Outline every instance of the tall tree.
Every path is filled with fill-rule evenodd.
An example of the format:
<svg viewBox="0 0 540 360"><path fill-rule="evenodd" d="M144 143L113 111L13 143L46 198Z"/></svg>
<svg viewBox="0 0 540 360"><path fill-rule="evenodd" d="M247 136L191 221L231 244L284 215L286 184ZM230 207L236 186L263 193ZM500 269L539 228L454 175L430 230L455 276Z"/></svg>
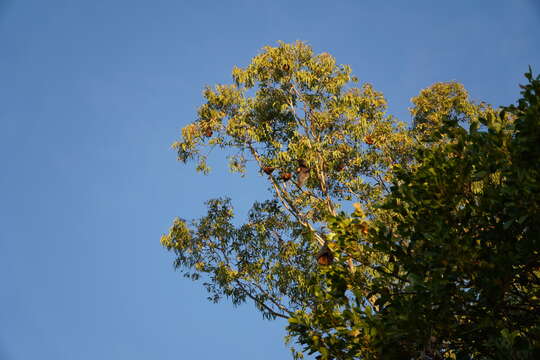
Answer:
<svg viewBox="0 0 540 360"><path fill-rule="evenodd" d="M217 301L224 296L230 298L235 305L251 299L266 318L289 318L298 310L308 311L317 305L310 291L318 270L316 255L326 248L327 236L323 225L327 216L336 215L343 204L352 201L359 203L373 217L378 211L375 205L387 191L389 167L402 163L405 167L413 140L405 126L386 114L386 99L368 83L355 87L358 82L347 65L337 65L333 57L326 53L316 55L306 43L298 42L292 44L281 43L276 47L265 47L245 69L233 68L233 84L208 87L204 90L205 103L198 109L198 120L182 128L182 139L173 145L181 162L195 161L199 172L208 173L207 151L217 147L229 154L230 169L241 174L254 169L267 178L269 186L268 199L256 199L245 223L235 227L232 222L234 216L230 198L209 199L207 215L189 223L177 217L169 232L161 238L161 243L176 254L175 266L187 276L197 280L203 274L210 300ZM350 259L347 266L368 277L369 268Z"/></svg>

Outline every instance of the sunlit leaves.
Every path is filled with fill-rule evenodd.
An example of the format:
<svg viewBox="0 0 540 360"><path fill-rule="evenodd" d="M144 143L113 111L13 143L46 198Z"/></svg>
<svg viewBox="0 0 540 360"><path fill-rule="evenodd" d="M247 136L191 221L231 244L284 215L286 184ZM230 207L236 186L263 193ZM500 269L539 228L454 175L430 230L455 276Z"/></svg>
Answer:
<svg viewBox="0 0 540 360"><path fill-rule="evenodd" d="M188 226L182 221L175 223L162 244L177 253L176 265L193 279L205 273L210 277L206 284L212 301L227 295L236 304L251 298L265 316L287 316L292 311L312 308L313 302L310 293L316 266L315 256L326 236L322 224L329 215L336 214L342 202L353 200L360 202L374 215L375 205L386 191L385 176L391 164L406 158L413 143L405 126L385 114L386 104L384 97L369 84L353 87L359 81L352 76L350 67L337 64L335 59L327 53L317 54L305 43L297 42L293 44L280 43L275 47L268 46L245 68L233 67L233 83L206 87L203 92L204 102L197 111L198 119L182 128L182 138L173 145L181 162L195 161L198 171L209 173L210 166L207 162L209 152L216 147L226 150L230 171L244 174L255 166L269 181L271 201L255 204L246 223L235 226L227 210L232 210L229 200L211 200L207 215ZM377 146L367 146L361 141L366 135L377 138Z"/></svg>

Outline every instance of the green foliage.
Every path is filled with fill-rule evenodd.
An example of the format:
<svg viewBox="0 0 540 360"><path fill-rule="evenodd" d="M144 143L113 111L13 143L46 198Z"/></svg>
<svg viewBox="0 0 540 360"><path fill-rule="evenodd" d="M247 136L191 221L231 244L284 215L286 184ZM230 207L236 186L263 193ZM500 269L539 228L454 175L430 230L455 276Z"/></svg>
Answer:
<svg viewBox="0 0 540 360"><path fill-rule="evenodd" d="M434 84L412 99L413 130L386 114L386 100L370 84L359 84L348 66L338 64L328 53L316 54L303 42L264 48L245 69L233 68L233 84L208 87L202 92L206 102L198 109L198 119L182 129L182 138L173 145L181 162L195 161L198 171L208 174L207 154L216 147L228 154L229 168L241 175L255 168L268 179L269 199L256 199L244 224L237 225L230 198L209 199L207 215L190 222L177 218L160 243L176 255L175 266L193 280L202 279L212 301L228 298L236 305L251 300L266 319L288 318L289 339L303 345L305 353L317 353L320 359L532 359L538 357L539 336L540 260L538 235L540 139L539 79L527 74L530 83L523 87L522 97L517 105L495 110L483 103L473 104L463 86L455 82ZM329 251L333 262L328 266L317 265L321 248ZM350 217L339 211L344 204L355 202L355 211ZM301 358L303 353L293 351L294 357Z"/></svg>
<svg viewBox="0 0 540 360"><path fill-rule="evenodd" d="M388 182L387 174L390 167L399 164L406 166L413 143L409 130L386 113L386 99L368 83L355 87L358 82L347 65L340 65L327 53L316 55L308 45L298 42L293 44L280 43L278 47L265 47L245 69L233 68L233 84L208 87L202 92L206 101L198 110L198 119L182 129L182 138L173 145L181 162L195 161L200 172L209 173L207 161L208 152L217 147L229 154L230 170L243 174L254 167L268 179L270 200L255 202L245 224L238 226L233 225L233 210L229 199L216 199L208 201L208 215L189 224L182 220L176 220L168 235L162 237L162 244L177 255L175 265L193 280L203 276L212 301L229 296L235 305L251 299L266 318L289 317L297 310L308 310L315 306L310 290L317 271L315 256L327 238L323 227L326 217L337 214L342 204L351 201L359 202L374 217L377 211L374 205L384 196Z"/></svg>
<svg viewBox="0 0 540 360"><path fill-rule="evenodd" d="M318 305L311 311L299 311L289 321L289 333L305 346L305 351L318 352L323 359L540 359L540 182L540 78L529 73L518 104L504 108L499 114L491 110L479 112L463 103L463 97L453 95L460 87L453 84L440 85L423 92L414 102L419 107L411 112L425 120L419 134L431 145L419 148L415 156L417 166L397 168L390 193L381 207L393 221L389 222L376 219L370 223L368 232L360 230L365 220L359 212L350 217L339 215L330 221L337 261L322 271L312 290ZM344 263L349 256L360 262L377 258L387 260L370 264L373 270L367 278L348 270Z"/></svg>
<svg viewBox="0 0 540 360"><path fill-rule="evenodd" d="M426 142L437 140L433 133L439 130L444 123L450 121L465 125L477 126L480 118L496 117L496 111L484 103L476 104L471 102L467 92L463 85L456 82L448 82L446 83L437 83L426 89L422 90L418 96L411 99L414 105L410 110L416 131L416 135Z"/></svg>

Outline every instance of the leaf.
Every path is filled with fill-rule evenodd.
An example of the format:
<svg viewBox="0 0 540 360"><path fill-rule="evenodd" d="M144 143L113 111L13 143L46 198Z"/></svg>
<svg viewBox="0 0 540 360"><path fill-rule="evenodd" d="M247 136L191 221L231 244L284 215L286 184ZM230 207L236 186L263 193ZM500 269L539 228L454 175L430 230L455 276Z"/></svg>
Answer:
<svg viewBox="0 0 540 360"><path fill-rule="evenodd" d="M508 230L513 223L514 221L514 219L511 219L503 223L503 228L504 230Z"/></svg>

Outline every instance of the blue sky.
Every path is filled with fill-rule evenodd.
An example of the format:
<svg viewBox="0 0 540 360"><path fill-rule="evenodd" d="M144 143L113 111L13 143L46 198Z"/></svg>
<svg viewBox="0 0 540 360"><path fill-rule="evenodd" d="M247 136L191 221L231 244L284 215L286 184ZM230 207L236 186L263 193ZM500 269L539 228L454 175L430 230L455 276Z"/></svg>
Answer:
<svg viewBox="0 0 540 360"><path fill-rule="evenodd" d="M203 288L172 271L172 255L159 246L159 236L167 230L175 216L190 218L202 215L205 199L229 194L241 215L255 199L264 198L264 188L256 173L241 179L214 162L216 171L206 178L176 161L170 144L178 138L181 127L194 120L203 85L230 82L232 65L245 66L262 46L304 39L318 52L330 52L341 63L351 65L355 74L385 93L389 103L389 112L408 122L409 98L436 81L459 80L469 89L472 98L500 106L516 101L527 65L540 72L540 3L536 0L490 1L248 1L0 0L0 285L0 360L143 359L286 359L289 353L282 340L284 322L265 322L249 303L236 309L228 301L217 305L207 302Z"/></svg>

